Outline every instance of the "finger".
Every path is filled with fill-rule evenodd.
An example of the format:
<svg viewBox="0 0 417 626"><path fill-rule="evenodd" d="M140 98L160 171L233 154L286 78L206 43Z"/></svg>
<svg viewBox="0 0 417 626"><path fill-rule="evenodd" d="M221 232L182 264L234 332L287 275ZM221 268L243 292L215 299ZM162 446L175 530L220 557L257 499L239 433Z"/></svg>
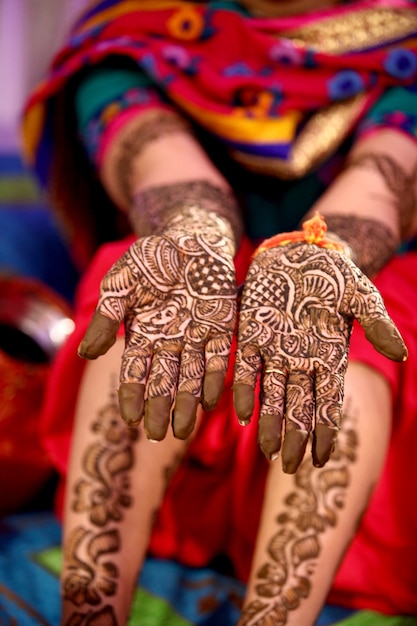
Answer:
<svg viewBox="0 0 417 626"><path fill-rule="evenodd" d="M106 353L115 342L120 324L119 322L101 314L99 311L96 311L78 348L78 353L80 357L93 360Z"/></svg>
<svg viewBox="0 0 417 626"><path fill-rule="evenodd" d="M228 366L232 339L232 335L227 332L207 342L205 354L206 363L205 368L205 374L203 388L203 406L204 410L211 410L215 408L222 394L224 387L224 383Z"/></svg>
<svg viewBox="0 0 417 626"><path fill-rule="evenodd" d="M195 424L198 406L201 398L202 390L202 381L204 374L204 353L199 347L186 346L181 353L181 359L179 369L178 388L173 415L173 420L172 424L174 436L180 439L187 439L192 432Z"/></svg>
<svg viewBox="0 0 417 626"><path fill-rule="evenodd" d="M233 385L233 398L234 406L239 422L243 426L248 425L254 410L255 402L254 386L241 383Z"/></svg>
<svg viewBox="0 0 417 626"><path fill-rule="evenodd" d="M316 372L315 388L316 404L316 422L313 435L312 452L313 464L317 467L321 467L325 465L329 459L335 445L341 421L343 397L344 391L344 372L340 373L334 373L324 369Z"/></svg>
<svg viewBox="0 0 417 626"><path fill-rule="evenodd" d="M236 356L233 387L234 391L234 405L240 424L245 425L249 423L254 409L254 392L257 378L261 368L261 357L257 346L249 344L238 345Z"/></svg>
<svg viewBox="0 0 417 626"><path fill-rule="evenodd" d="M389 358L395 361L401 362L406 360L408 356L408 351L404 341L398 329L391 318L384 318L375 321L369 324L363 323L366 338L370 341L377 351Z"/></svg>
<svg viewBox="0 0 417 626"><path fill-rule="evenodd" d="M193 432L196 421L198 407L200 402L199 398L187 392L179 392L176 397L172 423L173 431L175 437L184 440L188 438L191 434Z"/></svg>
<svg viewBox="0 0 417 626"><path fill-rule="evenodd" d="M129 427L133 427L138 426L143 416L144 410L145 385L136 383L122 383L118 391L121 416Z"/></svg>
<svg viewBox="0 0 417 626"><path fill-rule="evenodd" d="M120 378L120 383L135 383L146 384L151 364L152 350L152 345L149 339L139 334L129 331L126 341L126 347L123 353L122 358Z"/></svg>
<svg viewBox="0 0 417 626"><path fill-rule="evenodd" d="M144 426L145 433L148 439L152 441L161 441L166 435L170 421L170 415L172 404L172 398L169 396L163 396L159 397L149 398L145 403Z"/></svg>
<svg viewBox="0 0 417 626"><path fill-rule="evenodd" d="M311 433L315 407L314 402L314 383L312 373L300 370L298 371L292 371L288 377L286 393L286 422L285 429L286 431L282 451L282 461L284 473L294 474L304 457L309 433Z"/></svg>
<svg viewBox="0 0 417 626"><path fill-rule="evenodd" d="M258 442L261 449L267 459L272 460L276 458L281 447L282 437L282 427L285 409L285 402L287 375L286 371L278 366L273 364L268 364L265 368L262 378L262 400L260 410L260 416L258 426Z"/></svg>
<svg viewBox="0 0 417 626"><path fill-rule="evenodd" d="M222 394L224 387L224 383L226 376L226 371L212 371L210 372L206 372L203 383L203 397L202 406L205 411L210 411L216 407Z"/></svg>
<svg viewBox="0 0 417 626"><path fill-rule="evenodd" d="M282 449L282 463L283 471L288 474L294 474L298 468L304 457L309 435L308 431L296 430L286 432Z"/></svg>
<svg viewBox="0 0 417 626"><path fill-rule="evenodd" d="M165 437L170 420L171 409L177 387L179 368L179 364L180 344L173 342L164 344L160 344L154 353L148 379L147 392L148 398L145 404L144 429L146 434L149 439L159 441Z"/></svg>
<svg viewBox="0 0 417 626"><path fill-rule="evenodd" d="M273 415L265 414L260 416L258 424L258 443L263 453L268 460L275 460L278 456L279 451L281 447L282 437L283 414Z"/></svg>

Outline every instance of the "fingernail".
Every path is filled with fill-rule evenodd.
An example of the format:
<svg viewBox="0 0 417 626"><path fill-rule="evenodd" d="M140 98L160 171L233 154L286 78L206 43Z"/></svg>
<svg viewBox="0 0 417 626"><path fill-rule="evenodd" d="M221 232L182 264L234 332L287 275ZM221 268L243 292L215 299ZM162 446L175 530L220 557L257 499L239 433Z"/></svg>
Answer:
<svg viewBox="0 0 417 626"><path fill-rule="evenodd" d="M140 422L140 420L136 420L138 421L127 421L125 422L127 427L133 429L137 428L139 426Z"/></svg>
<svg viewBox="0 0 417 626"><path fill-rule="evenodd" d="M277 452L275 453L273 453L270 458L271 461L275 461L279 457L279 453Z"/></svg>
<svg viewBox="0 0 417 626"><path fill-rule="evenodd" d="M250 422L249 420L242 420L240 419L238 420L240 425L243 426L248 426Z"/></svg>

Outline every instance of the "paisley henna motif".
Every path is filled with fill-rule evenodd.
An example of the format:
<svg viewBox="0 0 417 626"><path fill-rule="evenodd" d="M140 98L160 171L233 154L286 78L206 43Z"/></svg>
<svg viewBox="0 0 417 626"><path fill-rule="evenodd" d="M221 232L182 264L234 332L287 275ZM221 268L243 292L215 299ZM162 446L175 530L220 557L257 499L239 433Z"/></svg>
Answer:
<svg viewBox="0 0 417 626"><path fill-rule="evenodd" d="M102 609L97 611L89 611L85 613L75 612L65 624L65 626L117 626L117 621L112 606L107 606Z"/></svg>
<svg viewBox="0 0 417 626"><path fill-rule="evenodd" d="M320 467L328 460L340 423L344 377L347 365L349 343L353 320L357 319L365 329L368 338L380 352L396 360L404 360L407 351L395 325L389 317L379 292L367 277L345 256L337 252L301 242L267 250L255 257L250 267L242 296L235 375L235 405L240 422L247 423L250 419L253 403L247 402L248 388L253 390L260 373L262 385L259 431L259 443L267 458L275 458L281 446L281 425L285 419L285 437L282 451L284 471L294 473L303 457L309 434L314 428L318 445L313 448L313 462Z"/></svg>
<svg viewBox="0 0 417 626"><path fill-rule="evenodd" d="M128 472L133 466L133 457L132 442L138 438L138 432L127 428L121 421L116 397L100 411L97 419L93 424L93 430L100 438L88 447L83 458L83 469L87 477L79 479L74 488L75 497L72 506L72 510L77 513L87 513L91 522L95 525L102 527L112 520L117 522L123 518L122 510L131 506L131 497L129 493L129 486Z"/></svg>
<svg viewBox="0 0 417 626"><path fill-rule="evenodd" d="M118 569L112 562L105 560L108 554L116 552L120 549L120 541L119 534L116 530L105 531L95 534L81 527L77 527L72 532L66 543L65 553L66 559L66 574L63 580L63 597L78 606L83 604L98 605L102 600L102 596L113 596L116 592L116 581L119 575Z"/></svg>

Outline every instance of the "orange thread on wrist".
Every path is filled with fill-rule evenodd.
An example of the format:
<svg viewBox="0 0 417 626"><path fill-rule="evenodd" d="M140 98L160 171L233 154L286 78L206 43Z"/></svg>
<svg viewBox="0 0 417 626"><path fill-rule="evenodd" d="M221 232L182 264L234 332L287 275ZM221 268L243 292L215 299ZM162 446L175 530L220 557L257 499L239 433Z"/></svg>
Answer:
<svg viewBox="0 0 417 626"><path fill-rule="evenodd" d="M315 216L303 222L302 226L303 230L283 233L280 233L264 241L256 250L253 256L255 257L261 253L272 248L288 245L294 243L302 242L315 245L319 247L337 251L349 255L347 246L342 243L326 237L327 225L323 216L316 212Z"/></svg>

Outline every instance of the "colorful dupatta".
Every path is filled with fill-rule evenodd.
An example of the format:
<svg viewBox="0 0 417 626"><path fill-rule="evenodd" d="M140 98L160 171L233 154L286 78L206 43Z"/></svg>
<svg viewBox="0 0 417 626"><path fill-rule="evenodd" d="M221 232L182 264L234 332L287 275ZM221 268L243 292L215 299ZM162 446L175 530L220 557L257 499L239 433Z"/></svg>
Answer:
<svg viewBox="0 0 417 626"><path fill-rule="evenodd" d="M66 46L55 58L49 76L32 94L25 111L23 128L26 155L44 180L51 179L50 162L59 147L50 121L59 114L59 95L72 77L89 65L96 64L113 54L131 58L173 105L222 142L234 159L253 171L289 179L300 178L323 162L342 143L365 113L387 88L396 85L415 86L417 77L417 10L412 2L397 0L355 2L306 16L282 19L256 19L246 14L232 2L213 2L200 3L175 0L103 0L92 6L77 23ZM56 171L52 177L57 185L60 175ZM63 119L61 126L68 127L68 120ZM67 177L72 168L65 167Z"/></svg>

